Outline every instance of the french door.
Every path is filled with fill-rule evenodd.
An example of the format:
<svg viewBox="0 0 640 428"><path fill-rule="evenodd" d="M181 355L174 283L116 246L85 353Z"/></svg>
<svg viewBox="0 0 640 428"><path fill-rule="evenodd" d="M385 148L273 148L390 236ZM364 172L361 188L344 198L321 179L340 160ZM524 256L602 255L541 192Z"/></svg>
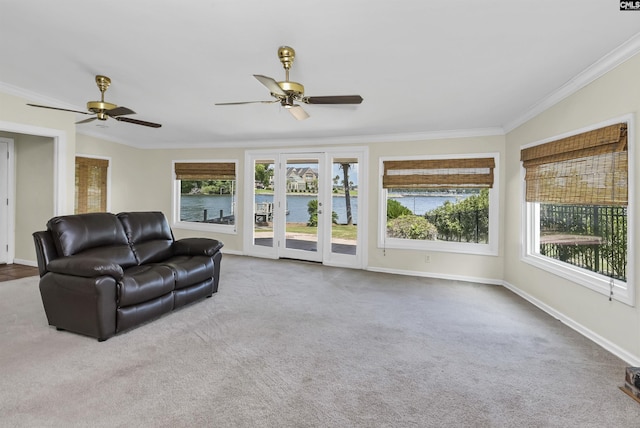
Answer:
<svg viewBox="0 0 640 428"><path fill-rule="evenodd" d="M323 151L317 152L304 152L248 153L246 167L247 180L245 206L245 252L251 255L275 258L290 258L348 267L362 267L362 249L363 237L358 228L363 225L365 212L362 195L363 169L362 164L363 154L359 152L352 153Z"/></svg>

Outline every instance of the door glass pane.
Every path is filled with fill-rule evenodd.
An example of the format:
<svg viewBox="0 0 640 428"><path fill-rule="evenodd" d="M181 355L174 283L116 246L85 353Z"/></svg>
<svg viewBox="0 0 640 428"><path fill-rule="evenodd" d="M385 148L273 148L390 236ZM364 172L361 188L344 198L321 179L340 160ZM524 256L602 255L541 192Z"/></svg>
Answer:
<svg viewBox="0 0 640 428"><path fill-rule="evenodd" d="M274 237L273 221L274 209L274 168L275 162L272 158L265 160L255 160L254 165L255 176L254 185L254 245L273 247Z"/></svg>
<svg viewBox="0 0 640 428"><path fill-rule="evenodd" d="M318 252L318 217L325 210L318 201L319 164L317 159L297 159L295 160L287 160L285 173L286 193L285 201L286 217L286 231L285 240L287 249L293 249L314 252Z"/></svg>
<svg viewBox="0 0 640 428"><path fill-rule="evenodd" d="M335 253L344 254L355 255L357 247L358 177L358 163L356 158L334 158L332 162L332 178L333 182L331 199L332 203L332 208L331 252Z"/></svg>

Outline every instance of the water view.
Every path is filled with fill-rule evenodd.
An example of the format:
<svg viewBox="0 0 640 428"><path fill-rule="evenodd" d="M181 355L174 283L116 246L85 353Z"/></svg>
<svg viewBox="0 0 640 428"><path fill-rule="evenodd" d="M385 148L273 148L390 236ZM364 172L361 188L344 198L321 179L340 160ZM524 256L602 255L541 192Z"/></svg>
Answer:
<svg viewBox="0 0 640 428"><path fill-rule="evenodd" d="M218 218L222 210L222 217L231 215L232 200L230 195L181 195L181 220L199 222L204 220L204 214L207 209L207 219ZM409 195L407 196L394 196L389 198L397 201L417 215L423 215L427 212L442 205L445 201L456 202L461 196L429 196ZM305 223L310 219L307 210L307 205L310 200L316 199L315 195L301 194L292 194L287 196L289 214L287 216L287 222ZM344 224L347 220L344 196L332 196L333 209L338 215L338 223ZM273 202L273 194L258 194L255 198L255 203ZM355 222L358 211L358 199L356 195L351 197L352 216Z"/></svg>

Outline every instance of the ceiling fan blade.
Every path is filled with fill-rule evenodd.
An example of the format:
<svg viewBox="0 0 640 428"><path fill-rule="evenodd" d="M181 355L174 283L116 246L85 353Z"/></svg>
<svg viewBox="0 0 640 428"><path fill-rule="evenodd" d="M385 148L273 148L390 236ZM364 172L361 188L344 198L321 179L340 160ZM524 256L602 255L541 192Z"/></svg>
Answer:
<svg viewBox="0 0 640 428"><path fill-rule="evenodd" d="M160 124L144 121L130 118L118 116L114 118L119 121L150 127L157 128L161 127L162 125Z"/></svg>
<svg viewBox="0 0 640 428"><path fill-rule="evenodd" d="M35 107L51 109L56 110L66 111L71 112L83 114L93 114L88 112L75 110L60 108L33 104L27 103L27 105Z"/></svg>
<svg viewBox="0 0 640 428"><path fill-rule="evenodd" d="M360 95L345 95L343 96L315 96L305 97L303 101L309 104L358 104L362 103L363 99Z"/></svg>
<svg viewBox="0 0 640 428"><path fill-rule="evenodd" d="M76 122L76 124L82 124L87 123L93 121L97 119L97 117L93 117L80 121Z"/></svg>
<svg viewBox="0 0 640 428"><path fill-rule="evenodd" d="M105 113L109 116L114 117L124 115L134 114L136 113L132 110L126 107L117 107L115 108L110 110L106 110Z"/></svg>
<svg viewBox="0 0 640 428"><path fill-rule="evenodd" d="M262 83L272 93L283 96L287 95L285 91L278 85L277 81L270 77L262 75L254 75L254 77Z"/></svg>
<svg viewBox="0 0 640 428"><path fill-rule="evenodd" d="M215 103L215 105L240 105L244 104L261 103L271 104L272 103L278 102L278 100L271 100L269 101L257 101L237 102L219 103Z"/></svg>
<svg viewBox="0 0 640 428"><path fill-rule="evenodd" d="M304 120L310 117L308 113L300 106L298 105L294 105L294 106L286 108L296 120Z"/></svg>

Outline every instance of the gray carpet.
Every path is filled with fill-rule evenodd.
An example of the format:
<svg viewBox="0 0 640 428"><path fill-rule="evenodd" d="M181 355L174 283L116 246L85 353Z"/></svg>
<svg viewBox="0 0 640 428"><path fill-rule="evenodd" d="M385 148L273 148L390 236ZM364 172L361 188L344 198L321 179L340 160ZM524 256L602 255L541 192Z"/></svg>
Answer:
<svg viewBox="0 0 640 428"><path fill-rule="evenodd" d="M258 259L224 255L219 294L101 343L47 326L35 277L0 284L0 427L484 427L628 427L640 425L640 405L619 390L627 364L501 287L349 270L295 261Z"/></svg>

